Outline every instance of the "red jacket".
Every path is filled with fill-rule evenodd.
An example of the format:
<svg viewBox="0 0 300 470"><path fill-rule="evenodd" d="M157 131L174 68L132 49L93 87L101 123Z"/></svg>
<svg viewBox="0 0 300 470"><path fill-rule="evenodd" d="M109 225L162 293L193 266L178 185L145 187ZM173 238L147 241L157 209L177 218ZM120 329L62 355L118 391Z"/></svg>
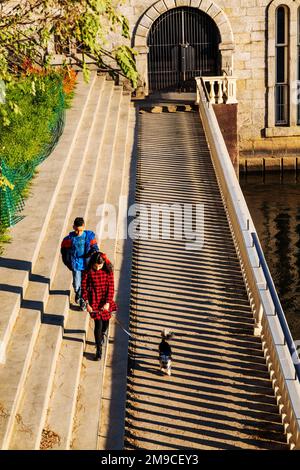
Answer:
<svg viewBox="0 0 300 470"><path fill-rule="evenodd" d="M89 302L89 304L93 310L99 312L106 303L110 304L108 312L109 313L108 318L104 318L105 314L101 314L102 319L105 320L110 318L112 312L116 311L117 306L113 299L114 295L114 276L113 272L109 273L105 270L101 269L97 271L92 268L89 271L85 270L82 274L82 279L81 288L82 290L81 295L84 300Z"/></svg>

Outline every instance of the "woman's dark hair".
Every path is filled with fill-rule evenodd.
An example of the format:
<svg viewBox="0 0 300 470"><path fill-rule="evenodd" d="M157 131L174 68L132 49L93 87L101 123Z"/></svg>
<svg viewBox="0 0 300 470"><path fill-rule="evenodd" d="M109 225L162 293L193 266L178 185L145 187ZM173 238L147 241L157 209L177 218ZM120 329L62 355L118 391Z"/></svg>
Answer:
<svg viewBox="0 0 300 470"><path fill-rule="evenodd" d="M90 260L89 264L88 269L91 269L92 268L94 264L100 264L104 263L103 269L108 273L110 273L113 271L113 267L111 263L108 259L104 253L100 252L94 252L91 257Z"/></svg>

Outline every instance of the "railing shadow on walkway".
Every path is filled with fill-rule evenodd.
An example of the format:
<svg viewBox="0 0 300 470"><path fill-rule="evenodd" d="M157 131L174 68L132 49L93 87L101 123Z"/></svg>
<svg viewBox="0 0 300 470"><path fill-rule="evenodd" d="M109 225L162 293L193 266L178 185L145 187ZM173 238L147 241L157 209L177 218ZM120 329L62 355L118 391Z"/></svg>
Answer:
<svg viewBox="0 0 300 470"><path fill-rule="evenodd" d="M143 241L133 242L131 313L131 330L136 339L130 343L125 449L186 449L184 442L189 442L189 448L226 449L288 449L277 405L263 353L260 339L253 335L254 322L238 260L224 211L223 216L217 217L209 215L207 240L201 257L185 252L182 257L183 243L172 241ZM162 325L176 333L171 343L174 350L174 365L171 378L162 376L159 371L157 349ZM137 187L141 186L141 200L137 191L137 202L159 202L160 197L167 202L173 202L179 199L181 192L166 183L158 199L147 191L148 181L138 181ZM204 186L204 192L215 189L212 198L205 194L202 201L221 213L223 206L215 178ZM201 165L202 179L207 182L212 175L212 165L204 151L205 165ZM189 196L188 181L181 186L185 196ZM157 169L141 173L153 176ZM225 247L222 237L225 233L228 238ZM172 252L176 253L176 263L171 258ZM205 288L212 285L213 278L212 293ZM186 302L186 287L190 300Z"/></svg>

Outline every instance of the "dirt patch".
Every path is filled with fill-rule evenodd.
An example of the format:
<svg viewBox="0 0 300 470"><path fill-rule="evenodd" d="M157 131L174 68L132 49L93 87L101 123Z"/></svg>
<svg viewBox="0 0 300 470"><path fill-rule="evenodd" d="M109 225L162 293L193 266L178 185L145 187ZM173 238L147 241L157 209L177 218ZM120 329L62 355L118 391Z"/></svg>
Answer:
<svg viewBox="0 0 300 470"><path fill-rule="evenodd" d="M30 427L24 424L23 420L20 414L17 414L16 416L16 420L18 427L18 428L20 431L21 432L27 433L32 435L32 431Z"/></svg>
<svg viewBox="0 0 300 470"><path fill-rule="evenodd" d="M9 417L9 415L2 404L0 402L0 418L4 418L5 419Z"/></svg>
<svg viewBox="0 0 300 470"><path fill-rule="evenodd" d="M55 445L59 445L61 440L59 435L53 431L52 431L48 429L43 429L41 442L40 446L40 450L45 450L53 448Z"/></svg>

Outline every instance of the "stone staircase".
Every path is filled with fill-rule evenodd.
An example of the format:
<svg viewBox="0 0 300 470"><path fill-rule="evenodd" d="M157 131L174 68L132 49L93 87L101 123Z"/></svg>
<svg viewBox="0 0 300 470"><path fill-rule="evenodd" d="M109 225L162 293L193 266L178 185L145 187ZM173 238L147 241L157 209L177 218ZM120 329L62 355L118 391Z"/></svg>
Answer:
<svg viewBox="0 0 300 470"><path fill-rule="evenodd" d="M74 308L70 308L69 295L71 284L71 275L60 260L60 241L69 231L76 216L83 216L89 229L96 231L97 222L102 214L97 212L97 207L106 202L116 205L121 191L125 157L130 151L128 143L132 129L129 124L134 112L129 95L123 94L122 89L94 72L88 85L79 80L72 108L67 111L66 126L60 141L53 153L39 168L39 174L33 184L31 196L26 203L23 220L12 229L13 243L8 246L0 263L0 291L2 311L0 322L0 449L9 449L70 448L82 369L82 362L89 326L89 315ZM96 424L89 431L91 438L91 448L96 448L99 422L101 387L97 391L99 406L93 408ZM99 376L104 364L100 363L90 363L95 375ZM110 240L109 254L114 260L115 240ZM76 433L77 446L82 447L80 436Z"/></svg>

